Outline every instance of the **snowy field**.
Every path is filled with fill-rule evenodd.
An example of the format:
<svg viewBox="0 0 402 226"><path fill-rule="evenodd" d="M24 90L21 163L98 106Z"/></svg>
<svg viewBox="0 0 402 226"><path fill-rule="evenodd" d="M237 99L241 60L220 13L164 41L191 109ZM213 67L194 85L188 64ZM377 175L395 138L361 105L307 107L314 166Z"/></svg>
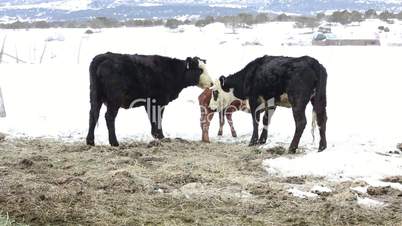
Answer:
<svg viewBox="0 0 402 226"><path fill-rule="evenodd" d="M87 130L89 107L89 80L88 67L92 58L97 54L109 51L124 53L157 54L184 59L188 56L197 56L206 59L210 75L214 78L236 72L241 69L249 62L265 54L272 55L300 56L309 55L316 58L328 69L328 120L327 129L328 149L321 153L317 153L318 144L313 144L310 131L311 115L311 105L307 110L308 125L303 135L300 146L302 154L289 155L264 161L263 165L270 175L299 176L304 175L323 176L331 180L362 179L373 185L384 185L379 180L387 176L402 175L402 155L388 153L395 150L396 143L402 142L401 76L400 63L402 48L396 46L402 42L402 25L399 21L392 25L377 21L369 21L356 26L345 27L339 26L333 29L344 36L362 37L368 33L377 35L383 45L370 47L325 47L311 46L312 29L293 29L293 23L273 23L255 26L251 29L237 29L236 34L221 24L213 24L201 29L191 26L184 26L174 31L163 27L101 29L90 35L83 34L86 29L0 30L0 42L6 37L4 52L17 57L28 63L23 64L8 56L3 56L3 62L0 66L0 82L8 117L0 119L0 132L8 133L12 137L48 137L71 141L84 141ZM197 98L201 91L198 87L186 88L166 109L163 124L165 136L173 138L178 137L191 140L201 140L200 116ZM150 126L143 107L129 110L120 110L116 123L118 140L133 139L140 141L151 141ZM270 125L268 142L262 149L274 147L279 145L288 146L293 135L294 125L291 110L278 108ZM210 130L212 141L248 143L252 127L250 114L235 113L234 122L239 138L233 139L226 124L223 138L216 137L218 128L217 115L213 120ZM95 137L97 144L107 144L107 131L104 118L100 117ZM391 28L391 33L377 33L379 25L385 25ZM402 190L402 184L393 183L392 187Z"/></svg>

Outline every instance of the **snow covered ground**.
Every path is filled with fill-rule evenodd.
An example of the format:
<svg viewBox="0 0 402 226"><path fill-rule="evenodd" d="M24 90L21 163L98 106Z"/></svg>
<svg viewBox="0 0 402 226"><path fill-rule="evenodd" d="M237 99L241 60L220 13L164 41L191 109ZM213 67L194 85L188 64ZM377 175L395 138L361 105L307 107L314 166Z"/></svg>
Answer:
<svg viewBox="0 0 402 226"><path fill-rule="evenodd" d="M387 153L394 150L397 143L402 141L402 107L400 103L401 93L400 60L402 56L401 47L389 47L386 43L402 43L401 22L390 25L392 32L378 35L384 45L372 47L325 47L311 46L311 29L294 29L292 23L271 23L257 26L251 29L237 29L236 34L232 34L232 29L220 24L213 24L201 29L191 26L183 26L176 30L170 30L164 27L103 29L91 35L84 34L85 29L7 30L0 30L0 42L6 37L5 52L29 63L21 64L11 57L3 56L3 62L0 66L0 84L8 117L0 120L0 131L16 136L61 138L65 140L84 140L87 130L89 106L89 91L88 66L94 55L108 51L126 53L157 54L184 59L188 56L198 56L206 59L211 76L215 78L238 71L255 58L265 54L295 56L309 55L316 58L328 69L328 121L327 128L328 150L317 154L317 144L313 144L309 124L304 133L300 146L304 154L285 156L264 161L264 166L270 174L290 176L307 175L325 176L330 179L362 179L374 184L385 176L402 175L402 155ZM197 97L201 92L200 88L192 87L184 90L166 109L163 124L165 135L200 141L201 135ZM116 124L117 135L120 141L126 139L151 141L149 121L143 108L119 111ZM278 108L269 129L270 138L263 149L280 145L288 146L293 135L294 125L291 110ZM236 142L248 143L252 129L251 118L247 113L235 113L234 122L239 138L233 140L226 125L223 138L216 138L218 124L216 116L209 130L213 141ZM337 32L352 32L357 33L377 32L377 27L384 24L379 21L370 21L347 29L336 28ZM107 144L107 131L104 118L101 116L96 132L96 143ZM306 112L310 125L311 111L310 105ZM394 187L402 189L400 185L393 184Z"/></svg>

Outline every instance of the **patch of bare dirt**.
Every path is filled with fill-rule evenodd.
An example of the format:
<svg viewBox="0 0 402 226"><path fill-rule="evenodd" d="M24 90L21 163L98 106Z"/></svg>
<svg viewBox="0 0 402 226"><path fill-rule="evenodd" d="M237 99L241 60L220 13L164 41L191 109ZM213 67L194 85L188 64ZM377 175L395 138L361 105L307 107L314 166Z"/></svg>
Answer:
<svg viewBox="0 0 402 226"><path fill-rule="evenodd" d="M381 209L361 208L356 202L356 194L350 190L354 182L342 182L338 183L326 181L322 178L302 177L289 177L285 178L269 176L262 167L262 160L280 155L288 155L285 148L279 146L269 150L254 149L241 144L227 144L217 143L207 144L179 139L166 139L161 141L148 143L130 142L124 143L118 148L106 146L89 147L81 143L66 143L45 139L7 139L0 143L0 214L7 214L15 221L32 225L200 225L398 225L402 220L402 198L392 191L377 195L388 205ZM303 199L292 196L287 190L293 186L303 186L308 190L312 185L322 183L328 185L333 191L312 199Z"/></svg>
<svg viewBox="0 0 402 226"><path fill-rule="evenodd" d="M376 187L370 186L369 188L368 186L367 193L372 196L385 195L391 192L391 190L392 190L390 186L380 187Z"/></svg>
<svg viewBox="0 0 402 226"><path fill-rule="evenodd" d="M0 134L0 142L3 142L5 140L6 136L5 134L1 133Z"/></svg>
<svg viewBox="0 0 402 226"><path fill-rule="evenodd" d="M390 176L392 177L387 177L382 180L385 182L398 183L402 184L402 176Z"/></svg>
<svg viewBox="0 0 402 226"><path fill-rule="evenodd" d="M402 143L401 143L397 145L397 150L398 148L401 152L402 150Z"/></svg>

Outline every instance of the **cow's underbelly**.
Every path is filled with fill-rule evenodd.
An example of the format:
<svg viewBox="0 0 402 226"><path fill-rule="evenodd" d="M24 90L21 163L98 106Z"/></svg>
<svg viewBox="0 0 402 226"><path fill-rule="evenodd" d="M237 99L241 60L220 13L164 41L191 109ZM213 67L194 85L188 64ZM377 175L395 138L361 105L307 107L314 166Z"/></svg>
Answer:
<svg viewBox="0 0 402 226"><path fill-rule="evenodd" d="M287 93L283 93L282 95L276 98L275 99L275 105L288 108L291 108L292 106L289 101Z"/></svg>
<svg viewBox="0 0 402 226"><path fill-rule="evenodd" d="M268 107L272 107L273 105L282 107L291 108L292 106L290 102L289 103L288 95L287 93L283 93L282 95L275 97L270 98L266 98L261 96L259 98L259 102L262 103L266 102L268 103Z"/></svg>
<svg viewBox="0 0 402 226"><path fill-rule="evenodd" d="M170 96L167 95L162 97L142 96L138 96L134 97L130 96L124 96L121 106L122 107L126 109L131 108L145 106L149 106L153 105L164 106L168 105L168 103L177 98Z"/></svg>

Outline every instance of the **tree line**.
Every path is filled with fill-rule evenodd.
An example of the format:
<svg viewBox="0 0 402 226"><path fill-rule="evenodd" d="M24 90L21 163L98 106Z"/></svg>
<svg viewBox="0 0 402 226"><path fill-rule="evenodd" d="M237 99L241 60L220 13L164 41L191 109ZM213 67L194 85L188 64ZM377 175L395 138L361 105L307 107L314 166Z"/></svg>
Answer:
<svg viewBox="0 0 402 226"><path fill-rule="evenodd" d="M141 27L164 26L173 29L177 28L181 25L186 25L191 24L198 27L202 27L215 22L220 22L233 27L245 27L261 23L272 22L295 21L297 27L317 27L321 21L326 21L344 24L349 24L353 22L360 22L366 19L379 19L391 23L393 19L397 19L402 20L402 12L397 13L386 11L379 13L372 9L363 12L343 10L344 11L336 11L328 15L323 13L319 13L314 16L298 16L283 14L260 13L256 14L246 13L242 13L230 16L209 16L202 18L189 20L167 19L135 19L123 21L119 21L115 19L104 17L98 17L84 21L58 21L52 22L44 21L24 22L18 21L11 23L6 23L0 24L0 28L5 29L19 29L42 28L101 28L126 27Z"/></svg>

